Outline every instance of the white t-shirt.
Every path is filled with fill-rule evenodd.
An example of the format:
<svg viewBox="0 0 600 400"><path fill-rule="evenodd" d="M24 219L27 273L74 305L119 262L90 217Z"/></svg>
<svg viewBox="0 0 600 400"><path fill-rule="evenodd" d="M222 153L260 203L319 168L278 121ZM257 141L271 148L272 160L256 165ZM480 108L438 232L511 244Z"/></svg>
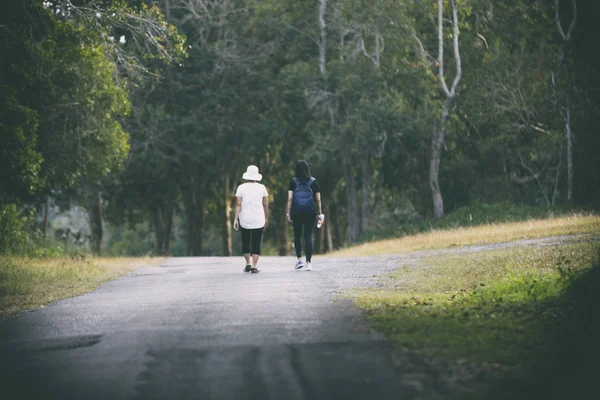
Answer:
<svg viewBox="0 0 600 400"><path fill-rule="evenodd" d="M263 228L265 224L265 215L263 205L263 198L268 196L267 190L265 186L256 182L248 182L238 186L235 196L241 198L241 209L239 219L241 227L248 229L254 229Z"/></svg>

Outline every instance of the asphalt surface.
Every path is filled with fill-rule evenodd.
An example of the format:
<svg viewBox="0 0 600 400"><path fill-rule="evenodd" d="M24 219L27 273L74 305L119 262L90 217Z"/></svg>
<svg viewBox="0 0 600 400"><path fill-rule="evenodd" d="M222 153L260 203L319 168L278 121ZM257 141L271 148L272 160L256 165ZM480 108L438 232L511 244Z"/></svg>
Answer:
<svg viewBox="0 0 600 400"><path fill-rule="evenodd" d="M316 258L313 271L294 271L294 258L262 257L260 274L242 273L244 262L241 258L174 258L160 266L141 268L129 275L108 283L91 293L59 302L0 323L0 395L4 400L21 399L386 399L420 399L424 387L438 385L425 371L426 366L395 349L379 334L370 329L363 314L340 294L344 290L378 285L378 274L390 272L399 266L397 257L377 257L352 259Z"/></svg>
<svg viewBox="0 0 600 400"><path fill-rule="evenodd" d="M564 243L592 240L586 234L412 253L403 255L355 258L315 258L313 271L294 271L294 257L262 257L260 274L243 273L243 258L173 258L163 265L137 269L131 274L108 283L91 293L55 303L8 320L0 321L0 399L133 399L204 399L442 399L447 397L465 366L440 366L394 347L380 334L370 329L363 313L341 294L351 289L370 288L393 288L402 282L381 278L400 267L416 267L422 259L433 256L462 254L518 246L549 246Z"/></svg>

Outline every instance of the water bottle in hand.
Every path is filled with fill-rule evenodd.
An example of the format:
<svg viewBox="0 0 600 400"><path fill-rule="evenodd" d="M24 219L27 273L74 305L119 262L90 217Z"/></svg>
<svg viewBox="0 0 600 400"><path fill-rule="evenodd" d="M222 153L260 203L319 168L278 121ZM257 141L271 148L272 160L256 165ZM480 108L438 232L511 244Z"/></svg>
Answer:
<svg viewBox="0 0 600 400"><path fill-rule="evenodd" d="M325 217L324 214L319 214L317 218L317 223L316 227L319 228L323 225Z"/></svg>

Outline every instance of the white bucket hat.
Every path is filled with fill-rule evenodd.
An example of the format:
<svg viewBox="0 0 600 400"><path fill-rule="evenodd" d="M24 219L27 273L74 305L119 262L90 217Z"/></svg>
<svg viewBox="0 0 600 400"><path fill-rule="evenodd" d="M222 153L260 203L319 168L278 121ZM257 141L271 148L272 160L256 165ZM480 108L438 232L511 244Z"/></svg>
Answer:
<svg viewBox="0 0 600 400"><path fill-rule="evenodd" d="M246 172L243 174L242 179L246 180L255 181L259 181L262 179L262 175L259 172L259 171L258 167L254 165L250 165L249 167L248 165Z"/></svg>

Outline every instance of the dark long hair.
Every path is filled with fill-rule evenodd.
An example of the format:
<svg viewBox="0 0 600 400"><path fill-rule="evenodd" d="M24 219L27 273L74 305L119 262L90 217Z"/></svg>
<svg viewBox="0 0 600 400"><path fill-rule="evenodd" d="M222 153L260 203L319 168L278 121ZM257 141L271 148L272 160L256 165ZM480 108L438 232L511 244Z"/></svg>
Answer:
<svg viewBox="0 0 600 400"><path fill-rule="evenodd" d="M300 160L296 162L295 169L295 176L299 181L306 182L311 178L310 170L308 164L305 160Z"/></svg>

